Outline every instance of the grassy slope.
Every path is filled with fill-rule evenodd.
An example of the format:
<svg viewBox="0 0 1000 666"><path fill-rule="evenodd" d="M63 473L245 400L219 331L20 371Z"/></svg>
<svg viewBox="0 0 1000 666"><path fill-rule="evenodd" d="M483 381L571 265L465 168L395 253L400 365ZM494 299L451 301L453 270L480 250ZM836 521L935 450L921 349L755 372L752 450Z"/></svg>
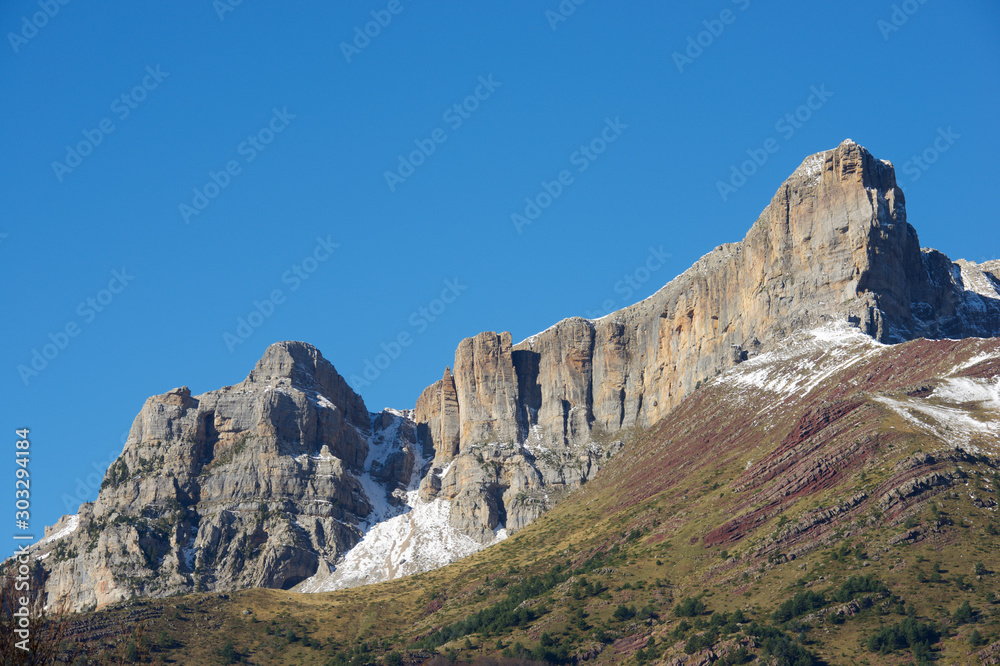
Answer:
<svg viewBox="0 0 1000 666"><path fill-rule="evenodd" d="M866 641L882 627L902 622L907 606L919 623L934 622L943 637L931 655L944 663L979 663L968 640L974 629L989 643L1000 638L1000 551L995 503L1000 486L996 436L975 441L993 457L966 455L876 398L935 401L928 391L978 353L998 351L997 341L918 341L872 351L865 360L835 372L808 394L776 395L760 389L737 387L730 372L700 388L661 423L635 438L597 477L529 527L499 545L442 569L379 585L314 595L257 589L225 596L202 594L139 603L147 616L145 642L175 643L151 654L170 663L218 663L215 652L227 639L251 663L326 664L354 649L357 663L381 663L391 649L416 662L437 652L469 660L482 655L523 654L518 644L540 656L588 655L595 664L665 660L697 649L698 636L709 636L720 656L740 643L762 659L767 651L766 625L787 637L786 646L799 646L826 663L911 663L914 653L906 649L883 655L867 650ZM773 610L800 592L832 590L857 575L873 575L889 588L886 594L860 594L858 606L872 604L856 613L839 601L784 623L772 618ZM505 599L512 590L520 590L521 625L444 640L435 632ZM835 363L821 352L808 350L799 356L773 360L769 370L794 376L810 365L832 368ZM676 618L673 608L687 597L699 597L709 609L697 618ZM966 376L997 377L1000 363L993 359L961 371ZM964 600L974 608L976 623L957 625L951 616ZM713 634L711 621L738 609L745 619ZM109 623L125 609L108 609L91 617L94 623ZM980 407L970 403L962 408L981 417ZM848 611L836 622L830 620L838 608ZM975 575L976 561L989 573ZM509 613L500 623L517 621ZM772 636L771 651L781 648Z"/></svg>

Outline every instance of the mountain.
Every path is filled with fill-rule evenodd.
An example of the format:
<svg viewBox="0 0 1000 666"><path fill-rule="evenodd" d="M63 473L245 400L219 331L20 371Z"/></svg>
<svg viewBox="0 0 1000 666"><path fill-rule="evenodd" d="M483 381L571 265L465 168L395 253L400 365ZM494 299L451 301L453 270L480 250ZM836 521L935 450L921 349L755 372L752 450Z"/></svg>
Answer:
<svg viewBox="0 0 1000 666"><path fill-rule="evenodd" d="M261 587L322 591L385 580L438 567L526 529L548 511L614 473L597 472L630 457L684 407L723 377L810 392L831 375L794 382L788 377L772 377L761 362L783 352L793 337L809 330L836 331L888 350L921 344L917 340L1000 336L1000 263L952 262L936 250L921 250L890 163L875 158L852 141L806 159L780 188L742 242L719 246L648 299L595 321L572 317L515 345L509 333L483 333L460 342L453 365L418 397L414 410L373 413L313 346L296 342L273 344L243 383L197 396L182 388L148 399L131 430L123 455L109 469L97 500L61 522L35 552L43 568L48 599L79 611L130 598ZM733 452L746 452L745 409L740 403L720 402L730 419L706 411L698 416L734 439ZM672 459L671 467L645 467L636 479L672 479L674 468L711 462L702 455L716 435L686 445L692 460ZM720 524L709 540L714 546L765 524L775 513L765 503L747 526ZM794 448L778 452L767 470L756 466L753 478L767 487L788 468ZM795 397L779 391L768 397L780 416ZM836 352L857 364L867 358L860 344ZM833 417L824 411L798 426L806 432ZM820 459L808 473L822 477L834 462Z"/></svg>
<svg viewBox="0 0 1000 666"><path fill-rule="evenodd" d="M848 139L837 148L807 158L777 192L742 242L719 246L648 299L596 320L570 318L515 345L509 333L482 333L460 343L452 370L420 395L415 412L420 443L435 452L434 467L447 472L426 477L420 488L424 497L444 496L454 502L450 524L487 540L498 526L519 529L536 518L560 497L552 489L572 489L589 478L630 433L658 422L704 381L758 353L781 344L790 333L831 322L848 322L881 343L913 339L1000 335L1000 261L981 266L963 261L953 263L936 250L921 250L915 230L906 221L905 202L891 166Z"/></svg>
<svg viewBox="0 0 1000 666"><path fill-rule="evenodd" d="M781 347L758 355L707 380L658 423L634 436L591 480L538 519L499 544L440 569L381 584L321 594L297 594L263 589L118 604L74 621L71 632L93 655L109 648L108 631L123 619L146 619L148 635L166 636L156 654L185 663L211 663L224 640L251 663L302 664L437 663L524 663L523 657L547 663L642 664L887 664L910 663L993 664L1000 662L1000 563L998 501L1000 486L1000 339L916 340L888 346L839 321L789 335Z"/></svg>

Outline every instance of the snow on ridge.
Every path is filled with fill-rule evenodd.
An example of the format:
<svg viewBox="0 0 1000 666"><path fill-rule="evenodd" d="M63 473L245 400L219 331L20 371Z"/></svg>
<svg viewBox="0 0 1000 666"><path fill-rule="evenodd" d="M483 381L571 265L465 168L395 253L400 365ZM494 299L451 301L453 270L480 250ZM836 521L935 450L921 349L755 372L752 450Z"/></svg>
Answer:
<svg viewBox="0 0 1000 666"><path fill-rule="evenodd" d="M784 399L794 396L804 396L825 381L852 366L869 361L890 346L879 342L842 322L791 335L788 342L780 348L753 358L729 370L715 381L733 387L737 392L737 399L742 401L747 389L772 393L778 399L766 401L759 414L777 408ZM873 399L893 410L913 427L933 435L942 442L975 453L990 442L1000 450L1000 380L951 376L941 381L931 394L923 398L874 395ZM952 369L951 375L982 361L1000 356L1000 350L980 353Z"/></svg>
<svg viewBox="0 0 1000 666"><path fill-rule="evenodd" d="M1000 450L1000 379L993 379L951 376L942 380L929 395L922 397L905 397L873 396L876 400L891 409L917 430L927 432L952 446L977 454L982 452L981 447L990 442L994 445L994 453ZM951 370L953 375L984 360L998 358L1000 352L980 352Z"/></svg>
<svg viewBox="0 0 1000 666"><path fill-rule="evenodd" d="M928 432L951 446L975 453L981 453L981 445L992 439L995 452L1000 449L1000 424L995 416L1000 413L1000 397L995 393L1000 387L994 386L992 397L983 401L962 399L969 396L970 387L965 381L985 384L985 380L967 380L963 379L960 384L948 386L953 380L947 380L944 390L938 389L927 398L896 399L886 396L873 396L875 400L891 409L917 430ZM976 402L993 413L992 419L981 420L955 402ZM974 391L979 398L985 396L986 386Z"/></svg>
<svg viewBox="0 0 1000 666"><path fill-rule="evenodd" d="M415 412L415 409L408 409L400 410L389 407L387 407L382 410L394 416L407 420L413 420Z"/></svg>
<svg viewBox="0 0 1000 666"><path fill-rule="evenodd" d="M806 158L793 174L800 174L806 180L807 184L818 182L826 156L826 152L820 152Z"/></svg>
<svg viewBox="0 0 1000 666"><path fill-rule="evenodd" d="M69 516L66 526L31 545L31 549L36 549L53 542L61 539L73 533L78 529L80 521L79 514Z"/></svg>
<svg viewBox="0 0 1000 666"><path fill-rule="evenodd" d="M951 370L950 374L955 374L972 367L978 363L1000 357L1000 349L992 352L982 352L975 355L966 361L957 365Z"/></svg>
<svg viewBox="0 0 1000 666"><path fill-rule="evenodd" d="M728 371L720 380L738 389L752 389L763 390L784 397L807 394L828 378L876 354L885 346L845 322L838 322L789 336L788 342L780 348L752 358Z"/></svg>
<svg viewBox="0 0 1000 666"><path fill-rule="evenodd" d="M983 272L977 263L959 259L955 263L958 267L961 280L965 290L976 294L982 297L996 299L1000 298L1000 290Z"/></svg>

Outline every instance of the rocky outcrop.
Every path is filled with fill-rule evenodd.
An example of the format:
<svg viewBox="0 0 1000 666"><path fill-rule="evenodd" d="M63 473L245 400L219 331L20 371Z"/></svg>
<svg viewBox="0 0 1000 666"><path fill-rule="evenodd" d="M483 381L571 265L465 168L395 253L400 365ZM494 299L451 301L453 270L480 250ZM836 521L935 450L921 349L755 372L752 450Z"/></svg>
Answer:
<svg viewBox="0 0 1000 666"><path fill-rule="evenodd" d="M442 480L427 479L423 494L459 498L453 509L453 523L475 534L487 535L504 522L505 509L515 497L532 497L541 509L549 504L544 492L553 484L568 489L585 481L597 468L611 446L617 446L631 429L648 427L663 417L700 383L755 354L774 346L792 332L838 321L849 321L880 342L897 342L917 337L1000 336L1000 282L997 261L981 267L965 261L954 263L935 250L921 250L915 230L907 223L904 197L890 163L875 158L850 139L834 149L808 157L779 189L742 242L720 246L648 299L595 321L572 317L515 345L509 333L483 333L461 342L455 356L454 371L425 390L417 404L418 437L436 450L435 466L449 471ZM530 512L518 514L520 522L531 518Z"/></svg>
<svg viewBox="0 0 1000 666"><path fill-rule="evenodd" d="M194 397L185 386L148 399L133 424L124 451L107 472L96 502L81 506L74 532L61 540L42 562L47 571L49 600L77 609L104 605L133 595L156 596L196 590L232 590L258 586L288 588L328 567L359 541L375 504L398 502L393 492L408 484L414 469L414 424L396 413L369 414L363 402L316 349L302 342L272 344L243 383ZM388 433L395 441L383 460L368 460L369 446Z"/></svg>

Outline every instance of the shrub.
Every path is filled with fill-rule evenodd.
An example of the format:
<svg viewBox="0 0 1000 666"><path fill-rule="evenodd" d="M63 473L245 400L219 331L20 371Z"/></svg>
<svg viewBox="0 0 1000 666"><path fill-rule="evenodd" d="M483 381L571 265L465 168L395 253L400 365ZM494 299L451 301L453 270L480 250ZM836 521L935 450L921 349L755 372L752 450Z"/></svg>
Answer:
<svg viewBox="0 0 1000 666"><path fill-rule="evenodd" d="M842 603L854 599L863 594L870 593L882 595L889 595L889 590L879 579L872 575L866 576L853 576L849 578L835 591L833 596L834 600Z"/></svg>
<svg viewBox="0 0 1000 666"><path fill-rule="evenodd" d="M693 654L710 647L717 641L718 635L714 630L693 636L685 643L684 650L686 654Z"/></svg>
<svg viewBox="0 0 1000 666"><path fill-rule="evenodd" d="M914 652L914 656L918 656L918 652L924 655L929 654L930 646L939 640L940 634L933 623L921 623L912 618L908 617L899 623L885 627L868 639L867 644L867 650L884 654L904 649L910 649Z"/></svg>
<svg viewBox="0 0 1000 666"><path fill-rule="evenodd" d="M161 630L157 638L156 645L158 649L166 650L174 647L175 643L173 639L169 636L166 630Z"/></svg>
<svg viewBox="0 0 1000 666"><path fill-rule="evenodd" d="M746 630L747 634L757 637L758 641L762 646L764 656L771 657L773 663L779 666L811 666L818 662L809 650L789 637L785 632L770 626L762 626L754 622Z"/></svg>
<svg viewBox="0 0 1000 666"><path fill-rule="evenodd" d="M642 620L651 619L658 619L659 615L656 610L655 606L648 604L638 611L638 619Z"/></svg>
<svg viewBox="0 0 1000 666"><path fill-rule="evenodd" d="M635 616L636 612L635 607L629 607L621 603L615 610L613 616L615 620L622 621L628 620Z"/></svg>
<svg viewBox="0 0 1000 666"><path fill-rule="evenodd" d="M684 637L692 628L690 623L686 620L682 620L674 629L672 633L674 637L679 639Z"/></svg>
<svg viewBox="0 0 1000 666"><path fill-rule="evenodd" d="M808 613L815 609L821 608L828 602L823 594L809 590L797 593L792 599L787 600L778 607L772 614L772 619L777 622L784 622Z"/></svg>
<svg viewBox="0 0 1000 666"><path fill-rule="evenodd" d="M756 658L746 647L740 646L738 649L729 651L723 659L718 662L721 666L735 666L749 663Z"/></svg>
<svg viewBox="0 0 1000 666"><path fill-rule="evenodd" d="M232 640L229 639L217 650L217 654L224 664L238 663L240 661L240 657Z"/></svg>
<svg viewBox="0 0 1000 666"><path fill-rule="evenodd" d="M704 613L707 609L705 603L698 597L687 597L675 606L674 614L679 617L695 617Z"/></svg>
<svg viewBox="0 0 1000 666"><path fill-rule="evenodd" d="M957 608L952 617L953 622L958 625L966 624L974 621L975 614L967 600Z"/></svg>

